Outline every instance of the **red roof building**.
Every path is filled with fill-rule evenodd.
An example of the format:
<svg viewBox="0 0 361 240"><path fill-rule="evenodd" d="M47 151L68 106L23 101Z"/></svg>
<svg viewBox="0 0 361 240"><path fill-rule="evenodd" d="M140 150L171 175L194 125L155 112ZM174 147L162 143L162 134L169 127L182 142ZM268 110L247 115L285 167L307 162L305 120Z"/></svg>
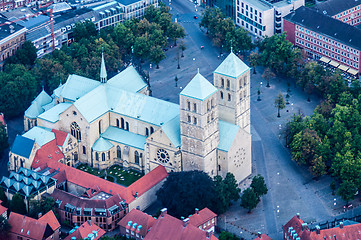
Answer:
<svg viewBox="0 0 361 240"><path fill-rule="evenodd" d="M120 228L120 233L123 237L127 235L135 239L143 239L146 235L151 227L153 226L156 221L156 219L151 216L136 209L132 209L118 224Z"/></svg>
<svg viewBox="0 0 361 240"><path fill-rule="evenodd" d="M59 238L59 230L54 231L52 227L60 226L55 217L54 213L51 211L45 215L43 219L35 219L19 214L12 212L11 213L8 221L11 226L11 229L9 235L9 240L27 239L34 240L44 240L42 239L51 240L49 239L58 240ZM47 219L51 221L51 224L47 223ZM54 219L57 222L53 222Z"/></svg>
<svg viewBox="0 0 361 240"><path fill-rule="evenodd" d="M183 221L169 215L167 213L166 209L163 209L162 213L149 231L147 235L145 236L144 240L182 240L186 239L187 240L219 240L214 236L212 231L203 231L189 223L189 218L183 220Z"/></svg>
<svg viewBox="0 0 361 240"><path fill-rule="evenodd" d="M202 230L206 231L210 229L213 233L215 231L215 227L217 223L217 215L209 209L207 208L205 208L199 211L200 210L196 208L195 210L195 214L189 216L189 223L196 227L197 227Z"/></svg>
<svg viewBox="0 0 361 240"><path fill-rule="evenodd" d="M327 229L322 229L322 231L318 225L315 231L310 231L306 223L300 219L299 215L295 215L285 226L284 224L283 229L284 235L283 233L284 240L298 239L299 240L314 240L335 239L339 240L344 239L348 239L352 240L361 239L361 223L344 226L342 222L340 223L338 227L331 228Z"/></svg>
<svg viewBox="0 0 361 240"><path fill-rule="evenodd" d="M54 159L41 158L32 163L32 168L39 172L49 172L52 177L57 180L57 184L56 188L51 195L56 202L56 210L60 217L61 223L66 221L73 225L80 225L89 220L96 224L101 228L107 231L113 231L117 226L117 224L129 210L139 206L142 210L152 202L155 197L155 190L159 188L168 174L163 166L159 166L129 186L125 187L115 183L110 182L96 176L66 165L59 162Z"/></svg>
<svg viewBox="0 0 361 240"><path fill-rule="evenodd" d="M49 212L39 218L38 221L45 222L43 223L48 223L50 227L51 227L54 232L58 232L59 235L60 233L60 228L61 226L58 221L52 210L49 211Z"/></svg>
<svg viewBox="0 0 361 240"><path fill-rule="evenodd" d="M7 219L7 212L8 208L7 208L3 206L2 207L2 202L0 199L0 215Z"/></svg>
<svg viewBox="0 0 361 240"><path fill-rule="evenodd" d="M88 239L97 240L101 238L106 232L98 226L90 221L85 221L81 226L76 228L71 234L64 239L64 240L81 239Z"/></svg>
<svg viewBox="0 0 361 240"><path fill-rule="evenodd" d="M265 234L263 234L259 232L257 238L253 239L256 240L273 240Z"/></svg>

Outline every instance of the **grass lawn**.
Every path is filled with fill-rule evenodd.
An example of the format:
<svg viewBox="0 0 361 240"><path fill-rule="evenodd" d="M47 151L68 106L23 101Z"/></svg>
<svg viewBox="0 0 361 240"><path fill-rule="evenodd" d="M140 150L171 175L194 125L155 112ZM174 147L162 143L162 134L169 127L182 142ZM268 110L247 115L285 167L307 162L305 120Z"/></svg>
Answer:
<svg viewBox="0 0 361 240"><path fill-rule="evenodd" d="M113 182L116 178L116 183L126 186L128 186L132 184L132 183L136 181L144 175L133 170L124 170L121 166L117 165L114 165L107 170L107 180ZM105 177L105 170L98 170L91 167L85 164L81 164L76 168L96 176L103 178Z"/></svg>

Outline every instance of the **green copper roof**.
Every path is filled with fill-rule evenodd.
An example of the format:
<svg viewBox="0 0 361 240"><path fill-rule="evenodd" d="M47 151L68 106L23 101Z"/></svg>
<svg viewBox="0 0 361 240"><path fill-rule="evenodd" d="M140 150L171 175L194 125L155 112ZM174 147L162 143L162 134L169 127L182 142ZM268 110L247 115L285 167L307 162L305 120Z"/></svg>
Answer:
<svg viewBox="0 0 361 240"><path fill-rule="evenodd" d="M32 128L29 131L24 134L23 133L23 137L34 140L40 147L51 141L55 139L55 134L49 129L41 127L36 126Z"/></svg>
<svg viewBox="0 0 361 240"><path fill-rule="evenodd" d="M227 57L217 68L214 72L215 73L221 74L227 76L235 78L239 77L242 74L250 69L247 65L232 52L227 56Z"/></svg>
<svg viewBox="0 0 361 240"><path fill-rule="evenodd" d="M217 148L224 151L228 152L230 148L239 129L239 126L226 122L219 120L219 144Z"/></svg>
<svg viewBox="0 0 361 240"><path fill-rule="evenodd" d="M118 87L124 90L132 92L138 92L146 87L147 85L143 79L136 70L133 65L130 65L124 70L113 77L107 82L107 84Z"/></svg>
<svg viewBox="0 0 361 240"><path fill-rule="evenodd" d="M122 115L127 116L146 122L159 126L169 121L179 114L179 105L145 95L137 93L128 92L108 84L103 84L82 97L74 103L74 105L90 124L92 122L105 113L111 111Z"/></svg>
<svg viewBox="0 0 361 240"><path fill-rule="evenodd" d="M136 148L143 150L146 142L146 136L139 135L119 128L110 126L107 129L101 136L103 138L111 141L116 142Z"/></svg>
<svg viewBox="0 0 361 240"><path fill-rule="evenodd" d="M94 151L101 152L107 151L113 147L115 146L107 140L101 137L93 144L92 148Z"/></svg>
<svg viewBox="0 0 361 240"><path fill-rule="evenodd" d="M62 91L64 87L64 84L60 84L58 88L56 88L53 92L54 96L58 97L58 99L61 95Z"/></svg>
<svg viewBox="0 0 361 240"><path fill-rule="evenodd" d="M42 106L43 110L46 111L50 109L55 106L55 99L51 99L53 100L51 102L47 104Z"/></svg>
<svg viewBox="0 0 361 240"><path fill-rule="evenodd" d="M65 103L60 103L51 108L38 116L39 118L45 120L49 122L55 123L55 122L59 121L59 115L62 113L72 105L72 103L67 102Z"/></svg>
<svg viewBox="0 0 361 240"><path fill-rule="evenodd" d="M217 88L216 88L205 78L198 72L193 78L182 91L180 94L181 95L197 99L202 101L206 99L211 95L217 91Z"/></svg>
<svg viewBox="0 0 361 240"><path fill-rule="evenodd" d="M33 101L31 105L29 107L25 112L25 114L24 112L25 117L33 119L37 118L40 114L44 112L44 110L38 102L34 101Z"/></svg>
<svg viewBox="0 0 361 240"><path fill-rule="evenodd" d="M61 92L60 96L68 100L75 101L101 84L99 81L94 80L74 74L69 76Z"/></svg>
<svg viewBox="0 0 361 240"><path fill-rule="evenodd" d="M41 106L45 105L51 102L52 100L52 99L44 90L44 88L35 99L34 101L35 101Z"/></svg>
<svg viewBox="0 0 361 240"><path fill-rule="evenodd" d="M107 73L105 64L104 57L103 53L102 52L101 64L100 75L100 79L102 83L105 83L107 80Z"/></svg>
<svg viewBox="0 0 361 240"><path fill-rule="evenodd" d="M177 147L181 146L180 129L180 117L179 115L174 118L166 123L161 127L163 131L167 136L174 146Z"/></svg>

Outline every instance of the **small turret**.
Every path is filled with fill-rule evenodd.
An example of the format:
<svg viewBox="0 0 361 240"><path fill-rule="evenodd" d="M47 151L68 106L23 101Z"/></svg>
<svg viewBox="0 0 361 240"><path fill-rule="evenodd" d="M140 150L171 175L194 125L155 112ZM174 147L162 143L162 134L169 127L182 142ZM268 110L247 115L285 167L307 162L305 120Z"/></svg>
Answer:
<svg viewBox="0 0 361 240"><path fill-rule="evenodd" d="M102 54L101 64L100 75L100 79L101 83L106 83L107 81L107 75L105 63L104 58L103 51Z"/></svg>

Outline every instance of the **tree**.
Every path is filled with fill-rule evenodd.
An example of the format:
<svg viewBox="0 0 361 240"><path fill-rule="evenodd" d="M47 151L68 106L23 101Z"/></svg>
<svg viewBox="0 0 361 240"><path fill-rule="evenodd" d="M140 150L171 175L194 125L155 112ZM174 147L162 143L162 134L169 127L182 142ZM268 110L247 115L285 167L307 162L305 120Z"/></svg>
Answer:
<svg viewBox="0 0 361 240"><path fill-rule="evenodd" d="M276 75L272 72L270 68L266 68L264 71L263 75L262 73L262 78L264 78L267 82L267 83L266 87L270 87L269 81L270 79L275 77Z"/></svg>
<svg viewBox="0 0 361 240"><path fill-rule="evenodd" d="M256 67L258 64L260 55L259 57L259 54L256 52L252 52L249 57L249 61L250 65L253 69L254 70L253 73L256 74Z"/></svg>
<svg viewBox="0 0 361 240"><path fill-rule="evenodd" d="M251 212L251 210L255 208L259 202L256 194L253 189L254 188L247 188L243 193L241 197L241 206L249 210L248 211L250 214Z"/></svg>
<svg viewBox="0 0 361 240"><path fill-rule="evenodd" d="M184 53L183 55L184 51L185 49L186 51L186 46L183 40L182 40L179 45L180 48L182 52L181 57L184 57Z"/></svg>
<svg viewBox="0 0 361 240"><path fill-rule="evenodd" d="M49 197L47 198L43 198L40 200L32 200L30 201L29 214L30 217L37 218L39 214L40 213L45 214L51 210L52 210L55 204L55 200L53 198Z"/></svg>
<svg viewBox="0 0 361 240"><path fill-rule="evenodd" d="M241 239L232 233L226 231L222 231L220 235L219 236L219 240L239 240Z"/></svg>
<svg viewBox="0 0 361 240"><path fill-rule="evenodd" d="M6 207L10 206L9 205L9 202L7 197L2 187L0 187L0 200L2 201L2 205Z"/></svg>
<svg viewBox="0 0 361 240"><path fill-rule="evenodd" d="M20 194L19 193L15 193L17 194L14 194L11 201L10 202L10 209L13 213L14 212L24 215L27 213L26 208L26 206L24 200Z"/></svg>
<svg viewBox="0 0 361 240"><path fill-rule="evenodd" d="M226 177L223 180L222 177L218 175L214 177L215 191L217 196L217 200L215 203L215 210L218 214L223 213L227 211L231 205L231 201L237 201L240 197L239 193L241 191L238 187L237 181L232 173L227 173Z"/></svg>
<svg viewBox="0 0 361 240"><path fill-rule="evenodd" d="M75 41L79 42L80 40L85 39L90 39L88 38L97 36L98 32L94 23L88 20L82 23L80 22L76 22L75 27L73 30L73 34Z"/></svg>
<svg viewBox="0 0 361 240"><path fill-rule="evenodd" d="M229 200L236 201L240 198L240 190L238 187L237 181L232 173L228 172L226 175L225 179L224 177L225 188L226 186L226 191L229 195Z"/></svg>
<svg viewBox="0 0 361 240"><path fill-rule="evenodd" d="M332 195L336 194L335 193L336 187L337 189L336 183L333 179L330 185L330 187L332 191Z"/></svg>
<svg viewBox="0 0 361 240"><path fill-rule="evenodd" d="M253 189L258 199L260 199L261 196L267 194L268 190L268 189L264 180L264 177L259 174L258 175L253 177L251 185L250 185Z"/></svg>
<svg viewBox="0 0 361 240"><path fill-rule="evenodd" d="M0 124L0 154L7 148L9 147L8 138L8 137L5 126L1 123ZM0 198L1 200L1 196Z"/></svg>
<svg viewBox="0 0 361 240"><path fill-rule="evenodd" d="M282 93L279 93L279 94L276 98L274 103L276 108L278 109L278 113L277 117L280 117L280 110L285 108L286 107L285 102L285 100Z"/></svg>
<svg viewBox="0 0 361 240"><path fill-rule="evenodd" d="M149 57L151 61L155 64L156 64L156 68L159 69L159 65L160 61L161 61L166 58L165 54L161 47L159 46L153 46L150 51L150 55Z"/></svg>
<svg viewBox="0 0 361 240"><path fill-rule="evenodd" d="M8 220L1 215L0 216L0 240L5 240L10 239L7 237L9 237L8 235L10 231L11 227L11 226L8 222Z"/></svg>
<svg viewBox="0 0 361 240"><path fill-rule="evenodd" d="M341 198L347 202L346 206L347 204L348 206L348 202L353 199L357 191L356 185L352 181L348 180L342 182L337 192L338 195L342 197Z"/></svg>
<svg viewBox="0 0 361 240"><path fill-rule="evenodd" d="M188 171L186 172L174 172L170 173L168 177L160 189L156 193L158 199L164 207L167 207L170 214L178 218L182 216L187 216L193 213L195 208L201 209L207 207L214 211L214 204L217 198L216 194L214 190L215 186L212 180L209 175L203 172L199 171Z"/></svg>
<svg viewBox="0 0 361 240"><path fill-rule="evenodd" d="M7 58L5 64L19 64L26 65L28 68L34 65L35 61L37 58L37 50L33 43L30 41L25 41L21 48L16 51L15 55L14 55L9 58Z"/></svg>

